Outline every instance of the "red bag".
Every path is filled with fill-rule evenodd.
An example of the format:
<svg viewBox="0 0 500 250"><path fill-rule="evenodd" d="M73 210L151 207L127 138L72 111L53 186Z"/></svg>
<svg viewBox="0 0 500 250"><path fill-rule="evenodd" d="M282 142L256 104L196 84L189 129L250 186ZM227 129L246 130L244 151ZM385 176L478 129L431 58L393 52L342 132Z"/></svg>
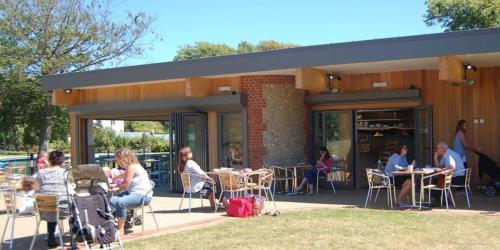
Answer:
<svg viewBox="0 0 500 250"><path fill-rule="evenodd" d="M227 215L233 217L245 217L252 216L253 214L253 201L252 199L244 198L230 198L229 200L229 204L227 210Z"/></svg>

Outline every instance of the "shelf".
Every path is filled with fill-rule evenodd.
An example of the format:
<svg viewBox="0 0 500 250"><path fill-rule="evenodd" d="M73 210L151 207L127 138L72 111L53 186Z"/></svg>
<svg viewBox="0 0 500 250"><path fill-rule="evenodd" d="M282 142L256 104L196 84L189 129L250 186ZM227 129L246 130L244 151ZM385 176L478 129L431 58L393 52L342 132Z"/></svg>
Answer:
<svg viewBox="0 0 500 250"><path fill-rule="evenodd" d="M366 122L375 121L410 121L410 119L359 119L356 121L368 121Z"/></svg>
<svg viewBox="0 0 500 250"><path fill-rule="evenodd" d="M372 131L381 130L392 130L396 129L401 130L411 130L415 129L413 127L409 128L399 127L382 127L378 128L362 127L357 127L358 130L368 130Z"/></svg>

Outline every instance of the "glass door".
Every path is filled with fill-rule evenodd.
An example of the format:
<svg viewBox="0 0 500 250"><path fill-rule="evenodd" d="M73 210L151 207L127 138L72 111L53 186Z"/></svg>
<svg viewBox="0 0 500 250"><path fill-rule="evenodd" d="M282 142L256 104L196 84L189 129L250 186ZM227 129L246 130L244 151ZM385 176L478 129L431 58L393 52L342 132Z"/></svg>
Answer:
<svg viewBox="0 0 500 250"><path fill-rule="evenodd" d="M171 190L174 192L182 192L182 183L180 179L180 175L177 170L178 158L178 153L181 148L185 146L191 147L193 152L193 160L197 162L204 171L208 171L208 155L207 132L207 113L172 113L170 122L171 128L171 161L172 171L170 171L171 175Z"/></svg>
<svg viewBox="0 0 500 250"><path fill-rule="evenodd" d="M346 188L353 188L353 173L352 169L353 163L353 136L352 111L324 111L320 112L314 113L314 152L313 159L315 163L319 158L319 147L323 146L327 147L331 154L335 156L337 160L334 161L334 170L333 175L336 185Z"/></svg>
<svg viewBox="0 0 500 250"><path fill-rule="evenodd" d="M416 154L416 158L417 166L427 166L425 165L433 166L433 146L432 123L432 108L429 106L425 107L419 108L416 109L416 123L415 125L417 130L415 134Z"/></svg>

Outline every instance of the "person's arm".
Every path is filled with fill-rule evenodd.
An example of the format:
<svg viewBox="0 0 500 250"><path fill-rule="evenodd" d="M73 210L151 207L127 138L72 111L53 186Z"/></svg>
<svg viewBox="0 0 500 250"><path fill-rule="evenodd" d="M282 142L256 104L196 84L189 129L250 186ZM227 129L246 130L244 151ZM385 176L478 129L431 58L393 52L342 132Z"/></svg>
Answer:
<svg viewBox="0 0 500 250"><path fill-rule="evenodd" d="M465 133L464 133L460 131L458 134L458 136L464 146L466 150L470 151L474 151L475 150L473 146L469 144L467 139Z"/></svg>
<svg viewBox="0 0 500 250"><path fill-rule="evenodd" d="M113 177L112 178L113 181L117 179L124 179L126 176L127 171L126 171L122 173Z"/></svg>
<svg viewBox="0 0 500 250"><path fill-rule="evenodd" d="M441 167L440 166L439 156L437 152L435 152L434 155L434 163L436 167L437 168Z"/></svg>
<svg viewBox="0 0 500 250"><path fill-rule="evenodd" d="M436 169L436 172L453 171L456 167L456 163L454 159L450 156L449 155L447 161L445 158L445 163L443 168L440 168Z"/></svg>
<svg viewBox="0 0 500 250"><path fill-rule="evenodd" d="M124 179L122 183L116 187L114 191L126 190L129 186L135 174L135 167L129 166L125 171L124 175Z"/></svg>
<svg viewBox="0 0 500 250"><path fill-rule="evenodd" d="M190 166L192 170L195 174L203 176L209 180L212 180L212 178L207 175L201 168L197 163L191 160L190 162L191 166Z"/></svg>

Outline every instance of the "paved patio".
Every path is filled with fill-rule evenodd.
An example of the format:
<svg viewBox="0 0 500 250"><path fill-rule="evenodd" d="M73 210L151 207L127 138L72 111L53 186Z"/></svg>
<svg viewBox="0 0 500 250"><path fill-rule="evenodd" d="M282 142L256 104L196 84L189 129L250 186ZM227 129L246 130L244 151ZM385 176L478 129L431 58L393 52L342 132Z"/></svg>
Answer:
<svg viewBox="0 0 500 250"><path fill-rule="evenodd" d="M164 192L157 190L152 204L159 224L160 230L156 230L154 223L150 214L145 214L145 233L142 237L140 226L133 227L133 233L126 235L123 240L130 240L155 234L190 229L198 226L205 225L232 218L225 216L225 210L222 209L216 213L209 209L207 200L204 201L205 207L201 208L199 198L193 200L193 209L190 215L187 210L188 200L185 199L182 210L178 212L178 208L180 201L180 194ZM333 194L331 190L321 190L320 195L310 196L303 195L293 196L287 196L280 194L276 195L278 210L282 212L298 210L305 210L317 208L354 208L363 207L367 190L337 190L337 194ZM500 196L492 198L486 197L483 194L476 192L473 196L471 209L467 209L466 205L465 194L455 193L455 198L458 208L450 209L449 214L462 215L473 215L500 216ZM21 218L16 220L15 238L14 245L15 249L28 249L35 230L35 217ZM35 247L37 249L46 249L46 243L44 239L46 231L45 223L42 223L41 230L41 235L37 240ZM381 193L376 204L371 206L372 209L391 209L386 205L385 193ZM5 214L4 203L0 201L0 224L3 228L6 218ZM419 211L412 210L407 212L436 213L449 213L444 209L440 208L431 210ZM68 226L66 222L64 231L68 232ZM6 238L8 239L10 232L8 228ZM2 249L8 249L8 245L3 245ZM268 208L272 207L269 203Z"/></svg>

